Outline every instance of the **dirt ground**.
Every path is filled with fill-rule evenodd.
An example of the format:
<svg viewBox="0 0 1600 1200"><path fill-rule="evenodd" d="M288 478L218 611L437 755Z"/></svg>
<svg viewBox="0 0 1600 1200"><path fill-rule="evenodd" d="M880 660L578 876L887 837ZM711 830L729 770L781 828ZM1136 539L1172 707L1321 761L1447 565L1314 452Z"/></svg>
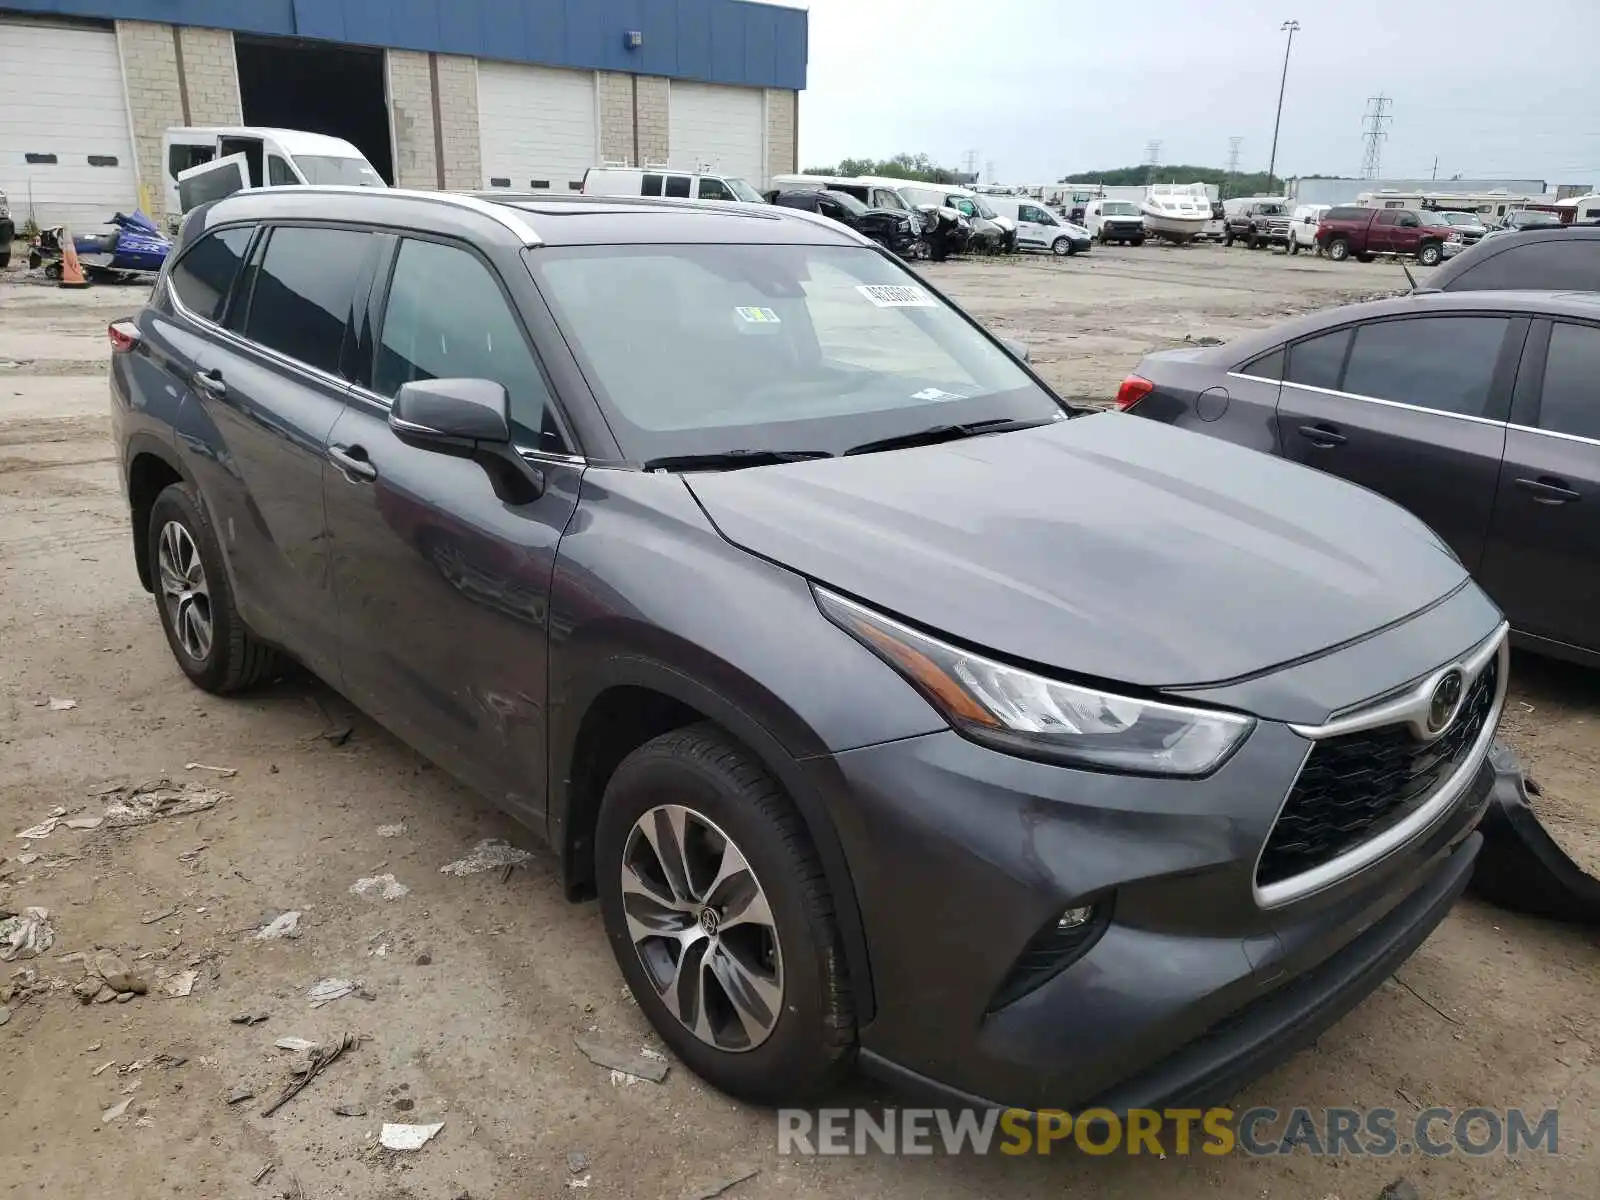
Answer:
<svg viewBox="0 0 1600 1200"><path fill-rule="evenodd" d="M1239 1096L1237 1105L1393 1107L1404 1117L1430 1105L1560 1108L1560 1156L1383 1160L1294 1156L1279 1159L779 1157L774 1115L727 1101L675 1064L663 1083L628 1083L585 1059L572 1039L591 1030L635 1049L656 1044L609 956L595 905L567 905L537 838L456 785L320 686L299 682L224 701L191 688L171 660L148 596L138 587L107 429L104 323L141 303L139 288L68 291L0 281L0 841L0 908L48 908L56 942L43 957L0 966L0 986L25 964L42 986L12 999L0 1036L0 1196L411 1198L694 1197L755 1169L729 1200L962 1200L992 1197L1284 1197L1290 1200L1372 1200L1391 1179L1407 1177L1424 1197L1593 1197L1599 1194L1600 948L1593 937L1465 902L1392 980L1307 1051ZM945 264L931 276L1001 332L1030 342L1042 372L1068 395L1106 400L1143 352L1404 285L1399 270L1233 250L1095 249L1086 260ZM1599 675L1519 658L1505 728L1574 836L1594 840L1600 778ZM222 791L212 808L129 828L56 828L42 839L13 836L51 816L95 817L120 797L108 788L164 778ZM151 988L127 1003L80 1004L70 989L97 948L113 949ZM347 1032L364 1038L269 1118L262 1111L289 1078L296 1055L273 1045L286 1036L327 1043ZM535 851L524 866L457 877L439 870L490 837ZM432 1143L410 1154L380 1148L382 1121L445 1123ZM302 913L300 938L255 942L251 932L290 910ZM328 977L351 980L361 991L312 1009L306 989ZM410 891L396 899L351 894L357 880L388 874ZM862 1083L838 1103L893 1102Z"/></svg>

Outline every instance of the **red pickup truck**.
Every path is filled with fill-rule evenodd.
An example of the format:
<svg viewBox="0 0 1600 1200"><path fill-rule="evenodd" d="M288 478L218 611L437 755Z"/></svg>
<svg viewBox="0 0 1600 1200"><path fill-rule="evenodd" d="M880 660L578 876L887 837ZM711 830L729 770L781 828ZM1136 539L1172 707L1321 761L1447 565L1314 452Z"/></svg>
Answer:
<svg viewBox="0 0 1600 1200"><path fill-rule="evenodd" d="M1364 263L1380 252L1415 256L1421 265L1433 266L1465 247L1460 232L1447 225L1432 225L1416 212L1404 209L1377 209L1353 206L1331 208L1321 219L1316 236L1318 246L1334 261L1342 261L1353 256Z"/></svg>

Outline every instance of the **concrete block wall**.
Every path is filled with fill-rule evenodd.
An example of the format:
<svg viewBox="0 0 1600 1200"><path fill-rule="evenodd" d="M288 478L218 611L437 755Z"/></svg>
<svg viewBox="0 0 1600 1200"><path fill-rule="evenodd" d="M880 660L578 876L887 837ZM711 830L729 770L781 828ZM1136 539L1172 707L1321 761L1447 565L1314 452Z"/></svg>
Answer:
<svg viewBox="0 0 1600 1200"><path fill-rule="evenodd" d="M162 161L162 143L165 129L183 123L183 98L180 90L172 25L118 20L116 30L123 72L142 203L148 213L159 220L165 209L165 165Z"/></svg>
<svg viewBox="0 0 1600 1200"><path fill-rule="evenodd" d="M640 165L667 163L669 156L669 79L652 76L637 76L638 97L637 104L638 142Z"/></svg>
<svg viewBox="0 0 1600 1200"><path fill-rule="evenodd" d="M188 104L188 124L197 126L216 125L237 125L243 122L233 34L229 31L180 26L178 33L182 50L183 77Z"/></svg>
<svg viewBox="0 0 1600 1200"><path fill-rule="evenodd" d="M601 160L608 162L624 162L634 166L641 165L635 161L632 76L624 73L602 72L598 76L598 86L600 113L600 133L599 146Z"/></svg>
<svg viewBox="0 0 1600 1200"><path fill-rule="evenodd" d="M798 173L797 144L796 145L798 92L785 89L767 89L766 96L767 131L766 143L767 151L766 173L769 179L774 175Z"/></svg>
<svg viewBox="0 0 1600 1200"><path fill-rule="evenodd" d="M389 50L387 56L389 98L393 133L396 186L418 189L438 188L438 174L429 55L425 52Z"/></svg>
<svg viewBox="0 0 1600 1200"><path fill-rule="evenodd" d="M439 54L434 57L438 82L440 123L444 162L444 187L448 190L478 189L486 186L487 180L483 178L478 102L477 60L473 57Z"/></svg>

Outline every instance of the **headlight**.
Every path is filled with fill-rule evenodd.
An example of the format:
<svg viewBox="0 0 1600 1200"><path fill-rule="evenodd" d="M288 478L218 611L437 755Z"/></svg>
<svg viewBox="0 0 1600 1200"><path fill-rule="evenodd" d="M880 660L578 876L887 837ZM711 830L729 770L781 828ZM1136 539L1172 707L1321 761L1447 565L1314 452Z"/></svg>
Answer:
<svg viewBox="0 0 1600 1200"><path fill-rule="evenodd" d="M832 621L902 674L964 735L1007 752L1056 759L1107 771L1174 776L1203 776L1222 764L1252 730L1254 719L1233 713L1190 708L1131 697L1052 679L1004 664L937 640L821 588L813 588L821 610Z"/></svg>

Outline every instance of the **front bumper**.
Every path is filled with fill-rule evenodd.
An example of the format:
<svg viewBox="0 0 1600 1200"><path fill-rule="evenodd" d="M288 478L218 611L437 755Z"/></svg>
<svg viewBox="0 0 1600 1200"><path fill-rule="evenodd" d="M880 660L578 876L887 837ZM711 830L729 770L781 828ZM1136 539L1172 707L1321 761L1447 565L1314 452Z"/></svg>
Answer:
<svg viewBox="0 0 1600 1200"><path fill-rule="evenodd" d="M1464 242L1446 242L1442 243L1442 258L1447 260L1462 252L1467 248L1468 244Z"/></svg>
<svg viewBox="0 0 1600 1200"><path fill-rule="evenodd" d="M877 1008L861 1037L865 1069L957 1104L1062 1110L1103 1103L1115 1109L1219 1098L1311 1040L1373 990L1437 925L1466 884L1481 842L1474 832L1499 777L1485 761L1459 800L1424 832L1380 862L1303 900L1266 912L1253 899L1255 860L1305 755L1306 743L1282 724L1262 723L1228 763L1206 780L1160 780L1085 772L1004 756L947 731L809 761L818 788L850 799L833 807L865 924ZM1052 978L1008 1004L995 1001L1026 947L1068 907L1097 903L1110 917L1088 949Z"/></svg>

